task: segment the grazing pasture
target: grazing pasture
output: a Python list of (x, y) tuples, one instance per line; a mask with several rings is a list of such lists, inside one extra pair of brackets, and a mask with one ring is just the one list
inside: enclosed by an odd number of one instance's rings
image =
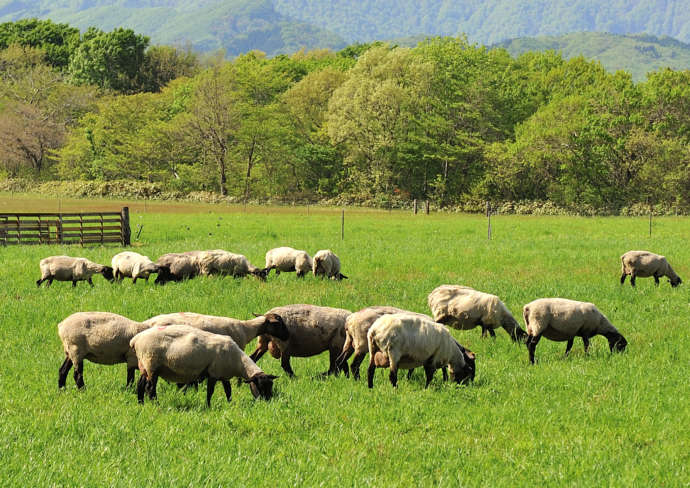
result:
[[(41, 246), (0, 248), (0, 480), (3, 486), (182, 486), (223, 485), (246, 486), (483, 486), (556, 485), (687, 486), (690, 481), (690, 221), (686, 218), (657, 218), (650, 239), (647, 219), (508, 216), (493, 216), (493, 241), (487, 242), (485, 217), (472, 215), (429, 215), (366, 210), (346, 210), (345, 241), (340, 241), (340, 209), (237, 207), (138, 202), (130, 205), (134, 250), (154, 259), (167, 252), (220, 248), (246, 255), (256, 266), (263, 266), (265, 250), (284, 245), (306, 250), (333, 249), (349, 279), (339, 282), (286, 273), (261, 280), (204, 277), (155, 287), (153, 280), (112, 284), (95, 275), (94, 286), (56, 282), (49, 288), (36, 288), (41, 257), (67, 253), (108, 265), (120, 246)], [(365, 359), (360, 380), (318, 376), (328, 368), (328, 355), (291, 359), (297, 378), (290, 379), (267, 353), (258, 363), (267, 373), (281, 376), (274, 383), (276, 395), (271, 402), (255, 401), (247, 387), (234, 385), (231, 405), (217, 389), (210, 410), (205, 407), (205, 387), (185, 393), (160, 380), (157, 401), (138, 406), (134, 388), (125, 389), (126, 365), (105, 366), (84, 362), (85, 391), (77, 391), (70, 374), (65, 391), (57, 391), (57, 377), (63, 354), (55, 325), (74, 311), (112, 311), (139, 321), (164, 313), (187, 311), (245, 319), (281, 304), (310, 303), (356, 310), (372, 305), (390, 305), (428, 314), (427, 293), (443, 283), (468, 285), (500, 297), (524, 329), (521, 306), (539, 297), (562, 297), (594, 302), (629, 341), (627, 352), (611, 355), (605, 337), (594, 337), (587, 357), (578, 338), (569, 357), (564, 359), (565, 344), (541, 339), (536, 366), (529, 366), (526, 346), (513, 344), (507, 334), (481, 340), (481, 328), (451, 333), (478, 357), (476, 381), (468, 387), (442, 382), (439, 371), (427, 391), (421, 368), (410, 381), (400, 374), (397, 391), (390, 386), (387, 370), (377, 369), (374, 390), (367, 389)], [(664, 280), (658, 289), (652, 279), (638, 279), (636, 289), (620, 283), (620, 255), (630, 249), (646, 249), (666, 255), (686, 284), (672, 289)], [(58, 201), (3, 195), (0, 204), (9, 211), (56, 211)], [(62, 209), (118, 208), (123, 202), (61, 201)], [(144, 225), (139, 240), (134, 240), (138, 224)]]

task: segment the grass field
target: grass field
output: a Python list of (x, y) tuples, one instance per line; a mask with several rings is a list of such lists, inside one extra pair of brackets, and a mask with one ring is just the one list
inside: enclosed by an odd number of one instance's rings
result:
[[(104, 263), (122, 249), (114, 246), (81, 248), (57, 246), (0, 248), (1, 347), (0, 366), (0, 485), (5, 486), (493, 486), (688, 486), (690, 482), (690, 352), (690, 220), (683, 218), (656, 218), (651, 239), (646, 219), (496, 216), (493, 221), (493, 241), (487, 242), (485, 217), (466, 215), (417, 215), (372, 211), (347, 211), (344, 242), (340, 238), (340, 209), (242, 208), (140, 203), (131, 206), (133, 230), (144, 225), (132, 248), (154, 259), (165, 252), (221, 248), (244, 254), (261, 267), (265, 250), (284, 244), (311, 251), (330, 247), (340, 256), (348, 280), (340, 283), (282, 274), (263, 283), (255, 279), (205, 278), (158, 287), (144, 282), (111, 285), (97, 275), (94, 287), (55, 282), (51, 288), (36, 288), (39, 259), (52, 254), (80, 255)], [(313, 303), (357, 310), (366, 306), (388, 304), (428, 314), (426, 295), (443, 283), (465, 284), (500, 296), (522, 325), (521, 306), (535, 298), (557, 296), (594, 302), (630, 342), (625, 354), (609, 355), (607, 340), (598, 335), (586, 357), (578, 339), (569, 358), (563, 359), (565, 344), (542, 339), (537, 348), (537, 365), (529, 367), (526, 347), (513, 345), (502, 330), (495, 340), (481, 339), (479, 329), (452, 333), (477, 355), (477, 379), (469, 388), (442, 382), (440, 372), (426, 391), (422, 371), (393, 391), (383, 370), (377, 371), (374, 390), (344, 377), (321, 379), (317, 375), (327, 369), (327, 357), (292, 358), (296, 379), (286, 378), (277, 361), (267, 355), (258, 364), (268, 372), (279, 375), (273, 402), (254, 401), (247, 387), (234, 388), (232, 404), (226, 404), (220, 387), (209, 410), (204, 405), (205, 391), (181, 393), (165, 382), (159, 383), (159, 401), (138, 405), (133, 390), (125, 390), (125, 367), (84, 364), (85, 391), (77, 391), (70, 374), (66, 391), (57, 392), (57, 372), (63, 357), (55, 325), (72, 312), (93, 310), (112, 311), (139, 321), (166, 312), (189, 311), (245, 318), (284, 303)], [(621, 253), (631, 249), (647, 249), (665, 254), (687, 283), (673, 290), (664, 279), (657, 289), (651, 279), (639, 279), (637, 289), (619, 285)], [(57, 202), (2, 194), (0, 211), (55, 210)], [(117, 208), (122, 202), (62, 202), (61, 209)]]

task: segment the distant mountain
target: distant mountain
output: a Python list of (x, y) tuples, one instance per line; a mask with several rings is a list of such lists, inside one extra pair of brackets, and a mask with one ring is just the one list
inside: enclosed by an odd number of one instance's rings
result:
[(506, 48), (514, 57), (529, 51), (540, 51), (549, 50), (560, 51), (566, 59), (581, 55), (589, 59), (599, 60), (608, 71), (624, 70), (631, 73), (636, 81), (643, 81), (647, 73), (664, 67), (668, 67), (679, 70), (690, 69), (690, 45), (668, 37), (659, 38), (651, 35), (618, 35), (603, 33), (585, 32), (587, 33), (574, 33), (556, 37), (521, 38), (502, 42), (496, 45)]
[(150, 37), (154, 44), (190, 45), (199, 51), (208, 51), (224, 48), (230, 56), (257, 49), (272, 55), (296, 51), (303, 47), (310, 49), (326, 47), (336, 49), (346, 46), (345, 41), (339, 36), (310, 24), (290, 18), (276, 11), (272, 0), (121, 0), (117, 1), (95, 0), (0, 0), (0, 22), (12, 21), (28, 17), (48, 18), (56, 22), (67, 23), (84, 30), (92, 25), (108, 31), (118, 27), (127, 27)]

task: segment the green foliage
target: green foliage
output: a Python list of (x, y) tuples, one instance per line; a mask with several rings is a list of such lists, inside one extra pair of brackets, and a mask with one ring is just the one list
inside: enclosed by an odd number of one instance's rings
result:
[(7, 22), (0, 24), (0, 50), (3, 50), (14, 44), (41, 49), (45, 54), (45, 62), (55, 68), (62, 70), (67, 68), (71, 54), (79, 42), (79, 30), (67, 24), (57, 24), (49, 20), (39, 20), (34, 18), (19, 20), (15, 22)]

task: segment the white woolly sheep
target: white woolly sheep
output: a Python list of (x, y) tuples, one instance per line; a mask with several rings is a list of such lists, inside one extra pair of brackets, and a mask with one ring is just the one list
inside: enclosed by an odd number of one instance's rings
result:
[(265, 374), (240, 348), (230, 337), (212, 333), (185, 325), (170, 325), (153, 327), (133, 337), (129, 344), (136, 354), (141, 375), (137, 388), (138, 400), (143, 404), (145, 392), (152, 399), (156, 398), (156, 384), (159, 376), (171, 382), (187, 384), (203, 379), (207, 379), (207, 389), (206, 404), (210, 405), (216, 382), (221, 381), (226, 394), (227, 401), (231, 401), (231, 386), (229, 379), (238, 376), (248, 382), (255, 398), (271, 399), (273, 393), (272, 388), (274, 376)]
[[(329, 350), (330, 364), (329, 369), (325, 374), (338, 374), (336, 360), (342, 350), (345, 340), (345, 322), (351, 311), (343, 309), (302, 304), (294, 304), (274, 308), (265, 313), (273, 313), (281, 316), (289, 332), (288, 340), (283, 340), (264, 335), (259, 336), (256, 350), (250, 356), (254, 361), (258, 361), (266, 351), (270, 350), (272, 356), (281, 359), (281, 366), (289, 376), (293, 377), (294, 373), (290, 364), (290, 357), (310, 357)], [(347, 371), (347, 362), (343, 366)]]
[(228, 275), (235, 277), (242, 277), (251, 274), (265, 281), (268, 271), (265, 269), (260, 269), (252, 265), (244, 255), (231, 253), (223, 250), (203, 251), (197, 257), (200, 274), (208, 276), (213, 274)]
[[(368, 344), (367, 333), (373, 323), (380, 317), (387, 314), (404, 313), (418, 315), (432, 321), (431, 317), (390, 306), (373, 306), (362, 309), (348, 316), (345, 322), (345, 327), (346, 339), (341, 353), (337, 360), (337, 368), (347, 371), (343, 366), (354, 353), (354, 357), (349, 368), (352, 372), (354, 380), (359, 380), (360, 374), (360, 366), (369, 351)], [(413, 371), (411, 368), (409, 374)]]
[(182, 312), (155, 316), (143, 322), (150, 327), (183, 324), (209, 332), (231, 337), (243, 351), (249, 342), (259, 335), (263, 334), (285, 340), (289, 339), (289, 331), (279, 314), (267, 313), (250, 320), (240, 320), (232, 318), (199, 314), (195, 313)]
[(536, 347), (542, 336), (554, 341), (568, 341), (565, 353), (567, 357), (573, 344), (574, 339), (577, 335), (582, 338), (586, 354), (589, 347), (589, 339), (594, 336), (600, 334), (608, 339), (611, 352), (615, 350), (619, 352), (626, 348), (627, 341), (603, 314), (591, 303), (559, 298), (541, 298), (526, 304), (523, 308), (523, 315), (528, 333), (527, 344), (530, 363), (534, 364), (534, 356)]
[(65, 388), (66, 376), (74, 364), (74, 378), (78, 388), (84, 388), (83, 371), (83, 360), (87, 359), (94, 363), (110, 365), (121, 363), (127, 363), (127, 387), (134, 381), (134, 372), (137, 367), (136, 357), (129, 345), (130, 340), (141, 331), (146, 330), (149, 326), (129, 319), (123, 316), (106, 312), (79, 312), (71, 315), (58, 324), (58, 333), (62, 343), (65, 355), (65, 359), (59, 370), (58, 388)]
[(297, 277), (303, 277), (312, 270), (313, 260), (306, 251), (296, 250), (290, 247), (280, 247), (269, 250), (266, 254), (266, 259), (265, 268), (268, 274), (271, 269), (275, 269), (278, 276), (282, 272), (291, 272), (296, 271)]
[(110, 266), (102, 265), (92, 262), (85, 258), (64, 256), (51, 256), (41, 260), (39, 264), (41, 272), (41, 278), (35, 282), (39, 288), (44, 281), (48, 281), (47, 286), (50, 286), (54, 280), (61, 281), (72, 281), (72, 286), (76, 287), (77, 281), (86, 281), (93, 287), (92, 275), (96, 274), (100, 274), (109, 281), (114, 281), (113, 270)]
[(493, 329), (501, 327), (507, 331), (513, 341), (521, 341), (525, 339), (527, 334), (520, 327), (518, 323), (504, 304), (497, 296), (481, 292), (468, 287), (455, 285), (441, 285), (432, 291), (428, 296), (428, 303), (435, 321), (460, 330), (469, 330), (481, 325), (483, 338), (488, 333), (495, 338), (495, 333)]
[(629, 251), (621, 256), (622, 268), (622, 274), (619, 282), (623, 284), (627, 276), (630, 275), (630, 284), (634, 287), (636, 283), (636, 277), (648, 277), (653, 276), (655, 281), (655, 285), (659, 286), (659, 278), (667, 276), (672, 287), (675, 287), (682, 283), (681, 279), (672, 268), (664, 256), (646, 251)]
[(111, 261), (115, 279), (120, 281), (125, 277), (132, 278), (134, 284), (138, 278), (142, 278), (147, 281), (150, 275), (159, 271), (159, 266), (149, 259), (148, 256), (144, 256), (138, 253), (130, 251), (127, 251), (116, 254)]
[(447, 365), (450, 370), (452, 378), (459, 384), (464, 384), (474, 380), (475, 372), (475, 355), (457, 342), (446, 327), (418, 314), (399, 313), (388, 315), (384, 315), (376, 320), (367, 333), (370, 356), (370, 362), (368, 370), (368, 386), (373, 389), (374, 370), (378, 367), (390, 367), (389, 379), (392, 385), (397, 388), (397, 372), (399, 368), (408, 369), (423, 366), (426, 374), (426, 388), (430, 383), (436, 370)]
[(314, 255), (312, 269), (314, 276), (323, 276), (337, 280), (345, 279), (349, 278), (340, 272), (340, 261), (337, 255), (336, 255), (330, 250), (320, 250)]
[(200, 274), (200, 269), (197, 257), (203, 251), (192, 251), (184, 253), (169, 253), (159, 257), (155, 264), (159, 266), (159, 271), (155, 283), (158, 284), (164, 284), (170, 281), (181, 281), (185, 279), (190, 279)]

